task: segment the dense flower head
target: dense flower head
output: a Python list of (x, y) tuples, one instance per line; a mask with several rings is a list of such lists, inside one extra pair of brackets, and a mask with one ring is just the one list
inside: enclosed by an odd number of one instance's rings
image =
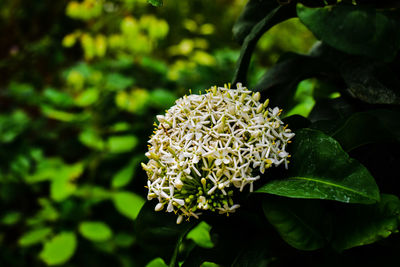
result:
[(165, 115), (157, 115), (159, 123), (149, 141), (149, 151), (145, 154), (149, 159), (148, 164), (141, 164), (148, 175), (148, 199), (157, 198), (159, 202), (155, 208), (156, 212), (166, 208), (167, 212), (175, 212), (178, 216), (177, 223), (181, 222), (184, 217), (198, 217), (203, 210), (229, 214), (235, 211), (240, 205), (234, 203), (234, 195), (237, 191), (241, 191), (248, 185), (249, 189), (253, 192), (253, 183), (260, 178), (260, 173), (264, 173), (267, 168), (284, 164), (287, 169), (290, 155), (284, 150), (294, 135), (280, 119), (281, 109), (268, 107), (268, 100), (260, 104), (260, 93), (254, 93), (238, 83), (236, 89), (230, 89), (226, 87), (213, 87), (207, 90), (205, 94), (184, 96), (176, 101), (174, 106), (167, 110)]

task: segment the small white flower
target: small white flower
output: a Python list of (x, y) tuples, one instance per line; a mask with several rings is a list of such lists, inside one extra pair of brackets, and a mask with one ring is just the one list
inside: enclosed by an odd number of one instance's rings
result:
[(161, 211), (163, 209), (164, 205), (165, 204), (159, 203), (158, 203), (155, 208), (155, 211)]
[(225, 205), (221, 208), (218, 208), (219, 212), (219, 214), (227, 214), (235, 212), (236, 209), (240, 207), (240, 205), (236, 204), (230, 207), (226, 204), (223, 204)]

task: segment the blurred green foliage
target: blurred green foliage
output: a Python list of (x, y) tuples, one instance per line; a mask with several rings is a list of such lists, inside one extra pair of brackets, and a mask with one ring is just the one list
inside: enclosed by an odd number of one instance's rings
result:
[[(240, 47), (232, 41), (231, 28), (245, 2), (241, 0), (202, 0), (190, 1), (168, 0), (160, 10), (148, 4), (146, 0), (66, 0), (58, 1), (42, 0), (34, 1), (0, 1), (0, 76), (0, 248), (0, 263), (5, 266), (36, 266), (65, 264), (69, 266), (145, 266), (151, 259), (136, 242), (134, 221), (145, 200), (145, 175), (140, 166), (155, 116), (172, 105), (176, 98), (192, 90), (197, 91), (215, 84), (221, 85), (231, 80)], [(251, 81), (258, 79), (263, 70), (271, 66), (283, 51), (306, 52), (315, 40), (309, 31), (297, 21), (293, 20), (276, 27), (259, 42), (258, 56), (251, 65), (252, 71)], [(202, 247), (213, 247), (209, 234), (210, 227), (204, 223), (193, 230), (187, 237)], [(305, 115), (310, 110), (311, 84), (299, 86), (298, 101), (307, 103), (298, 113)], [(163, 266), (163, 260), (155, 259), (148, 266)], [(215, 266), (205, 262), (203, 266)]]

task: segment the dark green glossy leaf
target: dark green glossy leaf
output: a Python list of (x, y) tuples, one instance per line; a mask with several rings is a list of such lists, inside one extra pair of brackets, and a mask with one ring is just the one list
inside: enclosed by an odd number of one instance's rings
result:
[(380, 202), (374, 205), (358, 205), (347, 207), (339, 211), (334, 218), (335, 231), (332, 236), (332, 246), (339, 251), (358, 246), (369, 244), (381, 239), (386, 238), (393, 233), (397, 233), (399, 231), (400, 223), (400, 202), (399, 198), (393, 195), (388, 195), (382, 194)]
[(284, 123), (289, 125), (289, 127), (292, 131), (296, 131), (296, 130), (308, 127), (310, 125), (310, 121), (306, 118), (299, 115), (293, 115), (283, 119), (283, 121)]
[(266, 217), (279, 233), (284, 240), (289, 244), (294, 247), (301, 250), (315, 250), (324, 246), (325, 240), (323, 230), (324, 216), (324, 212), (323, 208), (317, 200), (297, 200), (273, 198), (268, 198), (263, 201), (263, 209)]
[(233, 85), (239, 82), (246, 84), (247, 80), (247, 72), (253, 51), (258, 41), (265, 32), (275, 25), (285, 20), (295, 16), (294, 5), (289, 4), (291, 5), (279, 6), (272, 9), (258, 22), (252, 27), (250, 32), (246, 36), (243, 43), (241, 50), (240, 56), (237, 62), (236, 69), (232, 81)]
[(383, 63), (364, 58), (347, 57), (341, 65), (340, 72), (347, 86), (347, 90), (353, 97), (370, 104), (400, 104), (400, 80), (395, 70), (390, 67), (390, 66)]
[[(149, 256), (153, 255), (155, 257), (162, 257), (166, 262), (170, 262), (170, 266), (174, 266), (179, 247), (185, 234), (193, 227), (195, 223), (194, 221), (188, 222), (184, 221), (180, 224), (176, 224), (177, 217), (175, 214), (162, 211), (158, 212), (154, 211), (155, 203), (148, 201), (143, 206), (136, 220), (135, 226), (137, 237), (137, 242), (142, 248), (146, 250)], [(157, 247), (157, 250), (153, 249)]]
[(388, 12), (379, 10), (365, 6), (344, 5), (329, 6), (321, 8), (309, 8), (299, 4), (297, 7), (297, 13), (300, 19), (318, 38), (337, 49), (351, 54), (368, 56), (380, 59), (391, 60), (395, 57), (400, 46), (400, 22)]
[(400, 123), (399, 125), (400, 112), (388, 110), (373, 110), (375, 111), (370, 111), (353, 114), (330, 135), (337, 140), (338, 140), (344, 150), (349, 151), (366, 144), (382, 142), (400, 141)]
[(297, 86), (302, 80), (323, 75), (331, 71), (330, 67), (318, 58), (292, 53), (287, 53), (282, 56), (276, 64), (265, 73), (258, 83), (254, 86), (255, 90), (260, 91), (265, 93), (274, 105), (287, 109), (294, 104), (292, 100), (295, 94)]
[[(238, 211), (228, 217), (219, 215), (212, 213), (202, 215), (203, 220), (212, 226), (210, 233), (211, 238), (214, 245), (213, 249), (208, 249), (196, 246), (191, 250), (182, 267), (200, 266), (205, 261), (210, 261), (225, 266), (232, 266), (233, 262), (241, 263), (246, 262), (247, 258), (243, 259), (240, 256), (246, 257), (248, 250), (253, 250), (256, 246), (269, 249), (273, 246), (275, 241), (280, 241), (280, 237), (275, 234), (273, 227), (265, 223), (265, 219), (261, 209), (259, 209), (259, 200), (256, 198), (250, 198), (248, 202), (244, 203)], [(261, 258), (265, 256), (269, 259), (268, 255), (263, 254), (258, 257), (260, 263), (265, 262)], [(245, 265), (233, 265), (236, 266), (247, 266)], [(250, 266), (259, 266), (257, 265), (247, 265)], [(251, 262), (257, 263), (256, 260)]]
[(291, 147), (292, 160), (287, 173), (286, 178), (279, 180), (274, 180), (262, 186), (257, 192), (274, 194), (293, 198), (326, 199), (339, 201), (349, 203), (357, 203), (370, 204), (379, 201), (379, 190), (372, 176), (365, 167), (355, 160), (350, 158), (347, 153), (343, 151), (338, 142), (324, 133), (310, 129), (302, 129), (297, 132)]
[[(330, 76), (334, 77), (341, 76), (347, 87), (338, 88), (340, 91), (344, 91), (345, 95), (349, 94), (353, 97), (366, 103), (375, 104), (400, 104), (400, 80), (396, 74), (398, 67), (393, 64), (387, 64), (378, 59), (369, 58), (364, 56), (351, 55), (333, 48), (325, 43), (322, 42), (314, 46), (310, 55), (324, 61), (328, 65), (332, 67)], [(360, 103), (352, 103), (353, 108), (360, 105)]]
[(340, 97), (333, 99), (321, 99), (316, 101), (316, 104), (311, 112), (308, 117), (313, 123), (309, 128), (314, 128), (314, 125), (318, 124), (318, 127), (315, 128), (321, 130), (325, 132), (330, 131), (328, 132), (334, 131), (340, 121), (345, 118), (358, 111), (357, 105), (354, 105), (354, 100), (347, 98)]
[(261, 267), (266, 267), (271, 266), (270, 264), (274, 261), (274, 257), (272, 257), (268, 247), (261, 243), (262, 244), (258, 243), (254, 244), (249, 244), (249, 246), (242, 250), (236, 258), (232, 265), (232, 267), (250, 267), (254, 266)]

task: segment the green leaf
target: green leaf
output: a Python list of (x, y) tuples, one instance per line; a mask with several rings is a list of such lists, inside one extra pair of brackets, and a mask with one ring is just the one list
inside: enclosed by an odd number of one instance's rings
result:
[(80, 185), (74, 193), (74, 195), (83, 198), (87, 200), (89, 200), (94, 203), (106, 200), (110, 198), (111, 198), (113, 193), (108, 190), (104, 188), (99, 186), (95, 186), (92, 184), (88, 184), (86, 185)]
[(43, 96), (49, 103), (58, 107), (64, 108), (68, 108), (72, 106), (74, 102), (71, 96), (65, 92), (52, 88), (47, 88), (42, 92)]
[(149, 3), (154, 6), (159, 7), (163, 6), (163, 1), (161, 0), (147, 0), (148, 2)]
[(0, 115), (0, 143), (9, 143), (11, 142), (17, 137), (28, 127), (29, 121), (29, 117), (23, 111), (19, 110), (15, 110), (12, 114), (5, 114)]
[(45, 181), (50, 179), (56, 176), (57, 175), (64, 164), (63, 161), (59, 158), (46, 158), (46, 159), (39, 161), (36, 167), (36, 169), (35, 173), (26, 177), (25, 176), (25, 181), (29, 183), (35, 183)]
[(108, 225), (103, 222), (99, 221), (85, 221), (80, 223), (79, 228), (79, 232), (86, 238), (92, 241), (99, 242), (109, 240), (112, 236), (112, 231), (109, 227)]
[(156, 89), (150, 92), (150, 100), (152, 105), (158, 108), (162, 109), (166, 109), (172, 106), (177, 98), (176, 95), (169, 91), (165, 89)]
[(400, 81), (394, 68), (381, 62), (372, 60), (367, 58), (361, 58), (347, 57), (344, 61), (340, 69), (341, 74), (347, 86), (347, 90), (353, 97), (370, 104), (400, 104)]
[(41, 110), (44, 116), (49, 118), (51, 119), (58, 120), (64, 122), (69, 122), (76, 121), (80, 119), (80, 114), (72, 113), (54, 109), (48, 106), (44, 105), (42, 105), (41, 108)]
[(53, 177), (51, 177), (50, 192), (51, 197), (56, 201), (62, 201), (67, 198), (74, 193), (77, 187), (73, 181), (80, 176), (83, 172), (84, 168), (83, 164), (78, 162), (78, 163), (71, 165), (65, 165), (60, 169), (59, 169), (57, 174)]
[(317, 37), (331, 46), (337, 49), (351, 54), (368, 56), (389, 61), (395, 57), (400, 46), (400, 24), (397, 18), (391, 12), (378, 10), (374, 8), (360, 5), (341, 5), (329, 6), (321, 8), (309, 8), (299, 4), (297, 7), (297, 14), (300, 19)]
[(287, 117), (283, 118), (283, 121), (284, 123), (289, 125), (289, 127), (292, 131), (296, 131), (300, 129), (308, 127), (310, 125), (310, 121), (306, 118), (305, 118), (300, 115), (294, 115)]
[(111, 186), (114, 188), (120, 188), (126, 186), (131, 181), (134, 176), (139, 163), (143, 160), (143, 156), (136, 156), (131, 162), (115, 174), (112, 179)]
[(76, 235), (72, 232), (62, 232), (57, 235), (50, 240), (45, 243), (43, 248), (39, 255), (42, 260), (48, 265), (56, 265), (65, 263), (74, 255), (76, 248), (77, 244)]
[(128, 233), (120, 232), (122, 233), (118, 233), (115, 235), (114, 242), (117, 246), (124, 247), (128, 247), (132, 245), (135, 241), (135, 239), (132, 233)]
[(313, 79), (308, 79), (300, 82), (297, 86), (293, 100), (295, 106), (292, 107), (285, 112), (285, 116), (298, 115), (305, 116), (303, 117), (308, 117), (315, 104), (315, 101), (313, 97), (313, 93), (316, 83)]
[[(310, 53), (312, 57), (318, 58), (324, 61), (326, 65), (330, 65), (333, 69), (330, 75), (340, 75), (348, 87), (338, 88), (339, 90), (343, 90), (346, 94), (350, 94), (352, 97), (371, 104), (400, 104), (400, 80), (396, 72), (397, 66), (385, 63), (380, 60), (362, 56), (351, 55), (338, 50), (322, 42), (318, 43), (320, 44), (315, 45)], [(355, 108), (354, 102), (350, 104), (351, 108)]]
[(236, 84), (238, 82), (247, 83), (247, 73), (251, 58), (251, 56), (258, 41), (265, 32), (275, 25), (281, 22), (294, 16), (295, 15), (294, 6), (291, 4), (283, 6), (278, 6), (266, 13), (264, 17), (252, 27), (250, 32), (244, 40), (239, 58), (237, 62), (236, 69), (232, 80), (232, 84)]
[(90, 88), (92, 89), (87, 89), (82, 92), (75, 98), (75, 102), (77, 106), (81, 107), (85, 107), (89, 106), (93, 104), (98, 100), (100, 92), (97, 88)]
[[(154, 211), (155, 204), (154, 201), (147, 201), (140, 211), (140, 212), (136, 220), (135, 226), (137, 238), (137, 243), (147, 252), (149, 256), (158, 257), (162, 257), (165, 261), (170, 263), (169, 266), (174, 266), (176, 259), (179, 247), (185, 234), (194, 226), (194, 222), (183, 222), (180, 224), (176, 224), (177, 215), (169, 213), (163, 211), (159, 212)], [(154, 249), (156, 246), (157, 250)]]
[(338, 142), (324, 133), (310, 129), (302, 129), (297, 132), (291, 147), (292, 159), (285, 179), (271, 181), (260, 188), (257, 192), (266, 193), (295, 198), (322, 199), (334, 200), (349, 203), (354, 203), (371, 204), (379, 201), (379, 190), (374, 179), (365, 167), (355, 160), (350, 158), (347, 153), (343, 151)]
[(262, 205), (264, 213), (269, 222), (271, 223), (286, 242), (297, 249), (304, 250), (315, 250), (325, 246), (325, 240), (323, 232), (323, 224), (325, 221), (323, 217), (324, 211), (319, 202), (315, 200), (298, 200), (288, 199), (268, 198), (263, 201)]
[(118, 91), (126, 89), (134, 84), (134, 79), (131, 77), (127, 77), (118, 73), (111, 73), (106, 76), (106, 81), (105, 85), (106, 89), (113, 91)]
[(258, 91), (265, 92), (273, 104), (276, 105), (288, 108), (294, 105), (293, 99), (295, 95), (298, 84), (303, 80), (314, 77), (324, 75), (322, 74), (331, 72), (331, 68), (324, 62), (317, 58), (293, 53), (287, 53), (280, 57), (279, 61), (265, 73), (259, 81), (254, 87)]
[(222, 266), (215, 263), (207, 261), (203, 262), (200, 266), (201, 267), (219, 267)]
[(79, 141), (86, 146), (90, 148), (98, 150), (102, 150), (104, 147), (104, 143), (100, 136), (93, 130), (89, 129), (85, 129), (84, 131), (79, 134)]
[(47, 227), (46, 227), (44, 228), (43, 228), (32, 230), (26, 233), (18, 240), (18, 244), (23, 247), (28, 246), (30, 246), (41, 242), (44, 241), (47, 236), (52, 232), (51, 228)]
[(187, 234), (186, 239), (192, 239), (195, 243), (201, 247), (206, 248), (211, 248), (215, 246), (211, 240), (210, 232), (211, 228), (212, 227), (205, 222), (201, 222)]
[(109, 131), (115, 133), (129, 131), (127, 130), (131, 129), (132, 125), (131, 123), (120, 121), (122, 122), (117, 122), (114, 124), (110, 126)]
[(21, 219), (22, 215), (21, 212), (15, 211), (8, 211), (10, 212), (6, 212), (1, 218), (0, 222), (5, 225), (12, 225), (18, 223)]
[(146, 267), (168, 267), (168, 266), (164, 261), (162, 258), (156, 258), (154, 259), (147, 264)]
[(271, 264), (276, 258), (271, 255), (271, 248), (267, 245), (263, 239), (264, 242), (249, 242), (249, 244), (238, 253), (231, 267), (242, 267), (244, 266), (249, 267), (253, 266), (262, 267), (266, 267), (271, 266)]
[(135, 220), (145, 201), (143, 198), (133, 193), (127, 192), (118, 192), (113, 195), (113, 202), (116, 209), (123, 215), (133, 220)]
[(138, 139), (136, 136), (132, 135), (127, 135), (123, 136), (112, 136), (108, 138), (107, 142), (107, 146), (108, 150), (112, 153), (123, 153), (131, 151), (135, 148), (138, 143)]
[(387, 142), (395, 141), (400, 142), (400, 127), (398, 120), (400, 117), (400, 112), (388, 110), (371, 110), (371, 111), (356, 113), (347, 118), (331, 135), (334, 138), (340, 143), (344, 150), (349, 151), (366, 144), (377, 143), (384, 141)]
[(362, 245), (370, 244), (376, 241), (387, 237), (393, 233), (398, 233), (400, 225), (400, 201), (398, 197), (391, 195), (382, 194), (380, 202), (374, 205), (360, 205), (348, 206), (338, 211), (338, 213), (334, 218), (335, 231), (332, 236), (332, 246), (339, 251)]

